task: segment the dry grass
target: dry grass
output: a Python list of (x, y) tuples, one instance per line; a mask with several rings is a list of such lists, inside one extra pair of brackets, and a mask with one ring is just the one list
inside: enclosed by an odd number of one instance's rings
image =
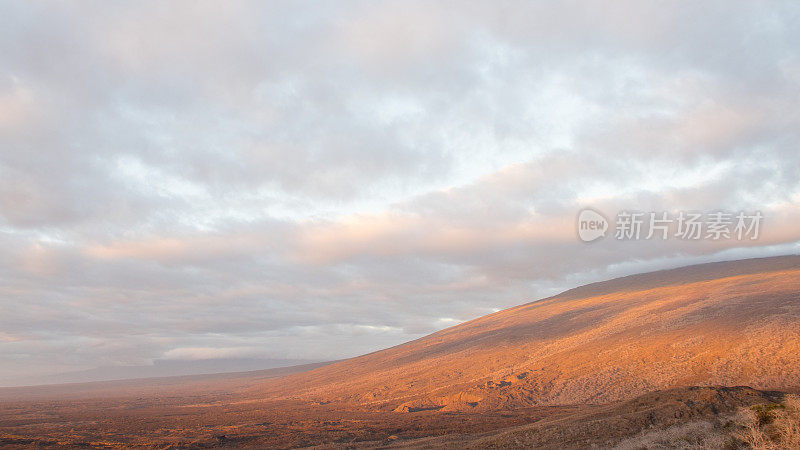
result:
[(738, 419), (742, 428), (737, 437), (745, 444), (751, 448), (760, 450), (775, 449), (800, 449), (800, 398), (796, 395), (789, 395), (781, 404), (765, 405), (760, 405), (741, 411)]
[(621, 450), (662, 449), (721, 449), (794, 450), (800, 449), (800, 398), (796, 395), (789, 395), (779, 403), (764, 403), (741, 409), (732, 417), (720, 417), (713, 420), (695, 421), (661, 429), (646, 430), (636, 436), (621, 441), (615, 448)]
[(613, 448), (620, 450), (667, 449), (680, 449), (684, 450), (697, 449), (722, 449), (729, 445), (731, 438), (719, 425), (708, 421), (697, 421), (662, 429), (643, 431), (640, 435), (624, 440)]

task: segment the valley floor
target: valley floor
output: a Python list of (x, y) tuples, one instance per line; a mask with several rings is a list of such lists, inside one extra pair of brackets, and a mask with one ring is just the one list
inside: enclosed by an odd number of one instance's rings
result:
[(731, 420), (736, 413), (754, 405), (778, 405), (787, 394), (754, 390), (746, 387), (692, 387), (653, 392), (628, 401), (602, 405), (536, 407), (509, 411), (457, 412), (425, 411), (402, 413), (369, 410), (353, 405), (308, 403), (254, 399), (219, 393), (168, 395), (164, 393), (142, 396), (59, 399), (28, 401), (11, 400), (0, 403), (0, 445), (11, 448), (201, 448), (230, 447), (287, 448), (320, 446), (326, 448), (450, 448), (455, 447), (486, 448), (589, 448), (658, 440), (646, 435), (655, 431), (671, 433), (683, 442), (704, 446), (702, 439), (724, 440), (742, 427)]

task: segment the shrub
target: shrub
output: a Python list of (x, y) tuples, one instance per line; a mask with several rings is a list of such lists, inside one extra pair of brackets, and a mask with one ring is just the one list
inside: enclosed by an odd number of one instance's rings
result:
[(756, 405), (748, 410), (744, 410), (739, 414), (740, 431), (737, 436), (742, 442), (751, 448), (759, 450), (776, 449), (785, 449), (800, 450), (800, 397), (793, 395), (788, 395), (781, 404)]

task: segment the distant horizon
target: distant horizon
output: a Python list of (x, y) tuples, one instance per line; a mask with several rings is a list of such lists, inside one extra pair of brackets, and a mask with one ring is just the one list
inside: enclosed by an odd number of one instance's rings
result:
[[(64, 384), (143, 380), (154, 378), (175, 378), (188, 376), (219, 375), (254, 372), (314, 364), (327, 364), (364, 355), (360, 354), (339, 359), (323, 360), (313, 360), (289, 359), (277, 360), (253, 358), (202, 359), (196, 360), (154, 360), (151, 366), (109, 366), (51, 375), (39, 378), (39, 380), (51, 380), (20, 385), (0, 386), (0, 388), (18, 388), (59, 385)], [(605, 279), (571, 287), (550, 296), (535, 299), (527, 303), (523, 302), (518, 305), (513, 305), (506, 309), (559, 297), (564, 294), (601, 284), (654, 274), (711, 265), (729, 265), (735, 270), (746, 270), (747, 266), (742, 267), (735, 263), (759, 260), (787, 260), (800, 257), (800, 253), (737, 259), (726, 259), (665, 268), (652, 271), (646, 271)], [(137, 375), (117, 377), (108, 373), (122, 373), (127, 370), (141, 373)], [(167, 370), (160, 374), (149, 369), (158, 369), (158, 365)], [(477, 317), (466, 321), (464, 323), (481, 318)], [(217, 369), (228, 366), (224, 371)], [(380, 352), (386, 348), (376, 349)], [(456, 325), (441, 328), (446, 329)], [(410, 342), (406, 341), (397, 345)]]
[(128, 366), (112, 366), (100, 367), (71, 372), (53, 374), (36, 378), (30, 378), (27, 384), (11, 385), (0, 385), (0, 388), (29, 387), (66, 384), (114, 381), (143, 380), (151, 378), (161, 378), (180, 377), (198, 375), (214, 375), (250, 372), (327, 362), (315, 360), (290, 359), (278, 360), (251, 358), (222, 358), (205, 360), (187, 361), (154, 360), (152, 365)]

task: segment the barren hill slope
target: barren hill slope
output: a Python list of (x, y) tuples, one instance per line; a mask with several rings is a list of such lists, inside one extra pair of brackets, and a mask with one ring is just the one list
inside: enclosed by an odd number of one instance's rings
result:
[(699, 265), (627, 277), (580, 287), (550, 298), (501, 311), (392, 348), (337, 363), (259, 386), (258, 395), (281, 398), (296, 398), (320, 402), (345, 401), (401, 411), (426, 409), (463, 410), (561, 404), (600, 403), (631, 398), (655, 390), (694, 385), (745, 385), (766, 390), (800, 386), (800, 255)]

